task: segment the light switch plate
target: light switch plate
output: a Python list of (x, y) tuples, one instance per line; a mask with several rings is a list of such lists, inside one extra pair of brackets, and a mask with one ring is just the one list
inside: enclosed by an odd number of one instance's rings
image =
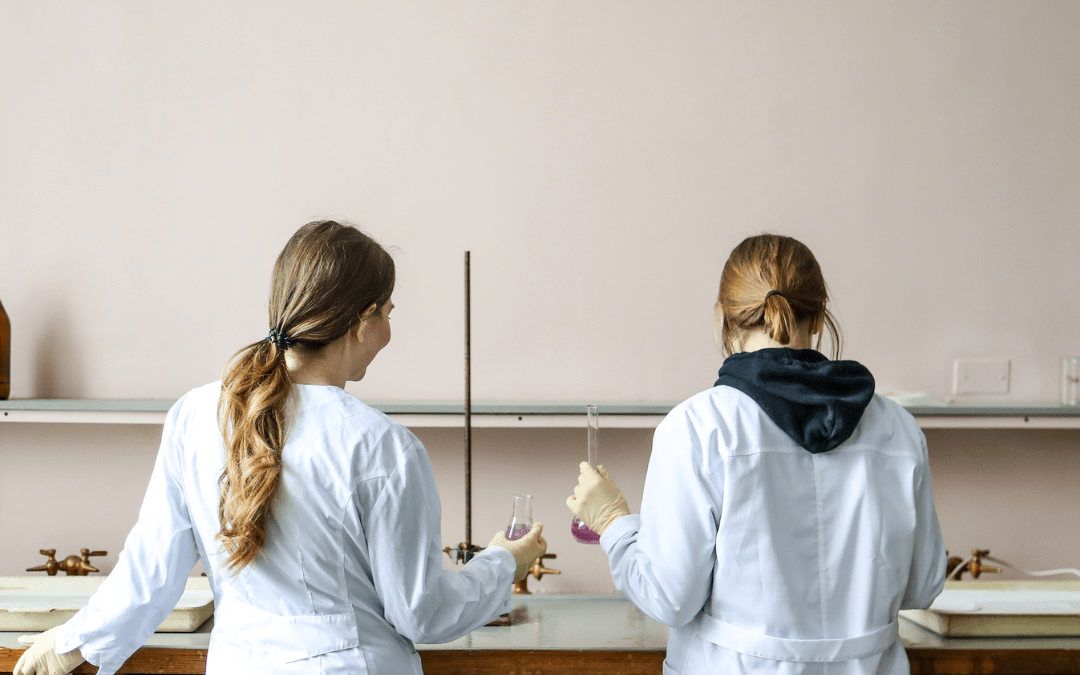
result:
[(1010, 389), (1010, 360), (1006, 358), (964, 358), (954, 360), (954, 394), (958, 395), (975, 394), (1007, 394)]

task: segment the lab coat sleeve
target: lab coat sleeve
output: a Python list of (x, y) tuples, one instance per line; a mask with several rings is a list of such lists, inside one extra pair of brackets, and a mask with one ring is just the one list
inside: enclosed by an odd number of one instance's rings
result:
[(926, 609), (942, 590), (946, 574), (947, 556), (934, 503), (926, 443), (922, 438), (922, 459), (917, 470), (914, 499), (916, 511), (916, 521), (915, 542), (907, 587), (901, 603), (901, 609)]
[(57, 652), (63, 653), (79, 647), (86, 661), (99, 666), (99, 675), (111, 675), (139, 648), (173, 610), (184, 590), (187, 577), (198, 559), (194, 534), (179, 472), (178, 449), (173, 439), (177, 404), (167, 417), (161, 445), (136, 524), (129, 534), (116, 565), (86, 606), (59, 629), (56, 642)]
[(426, 451), (410, 433), (398, 451), (396, 466), (369, 512), (365, 525), (374, 583), (384, 606), (385, 617), (399, 633), (417, 643), (442, 643), (456, 639), (509, 611), (509, 601), (516, 565), (512, 553), (502, 548), (487, 549), (479, 554), (458, 572), (442, 569), (444, 554), (441, 548), (441, 508), (433, 472)]
[(669, 416), (657, 428), (644, 486), (640, 516), (631, 515), (615, 520), (601, 536), (601, 545), (608, 555), (615, 586), (647, 615), (672, 628), (687, 624), (702, 609), (708, 598), (715, 564), (715, 543), (720, 515), (721, 496), (703, 467), (702, 450), (686, 418)]

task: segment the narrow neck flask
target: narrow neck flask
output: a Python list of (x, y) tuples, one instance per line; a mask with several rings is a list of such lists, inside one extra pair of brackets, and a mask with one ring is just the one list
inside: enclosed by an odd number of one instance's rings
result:
[(596, 468), (599, 464), (598, 445), (598, 405), (594, 404), (586, 405), (588, 431), (587, 444), (587, 461)]
[[(598, 444), (598, 407), (595, 403), (586, 406), (588, 431), (587, 444), (587, 462), (595, 468), (599, 465)], [(599, 544), (600, 536), (588, 527), (575, 516), (571, 523), (571, 534), (577, 542), (587, 544)]]
[(508, 540), (515, 540), (524, 537), (530, 530), (533, 524), (531, 516), (531, 511), (532, 495), (519, 495), (513, 495), (513, 509), (512, 516), (505, 532), (505, 535)]

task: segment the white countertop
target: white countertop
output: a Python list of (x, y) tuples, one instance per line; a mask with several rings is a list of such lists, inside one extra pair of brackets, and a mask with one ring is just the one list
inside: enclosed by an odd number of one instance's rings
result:
[[(484, 626), (450, 643), (434, 645), (417, 645), (417, 650), (585, 650), (640, 650), (653, 651), (666, 649), (667, 628), (648, 617), (620, 595), (578, 595), (535, 594), (526, 596), (512, 596), (511, 626)], [(193, 633), (155, 633), (143, 646), (176, 649), (204, 649), (208, 647), (213, 618)], [(26, 647), (17, 642), (18, 632), (0, 632), (0, 647), (19, 649)]]
[[(512, 597), (512, 626), (484, 626), (453, 642), (437, 645), (417, 645), (417, 650), (569, 650), (592, 651), (661, 651), (666, 649), (668, 628), (646, 616), (620, 595), (577, 595), (535, 594)], [(1080, 637), (1031, 638), (944, 638), (901, 618), (900, 633), (906, 649), (974, 649), (1017, 650), (1040, 649), (1080, 650)], [(144, 647), (174, 649), (207, 649), (212, 619), (193, 633), (155, 633)], [(16, 641), (20, 633), (0, 631), (0, 648), (21, 649), (25, 647)]]

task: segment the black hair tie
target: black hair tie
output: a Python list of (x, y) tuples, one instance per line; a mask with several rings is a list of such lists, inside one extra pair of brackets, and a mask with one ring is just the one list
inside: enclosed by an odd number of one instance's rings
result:
[(271, 328), (268, 336), (266, 340), (276, 345), (280, 351), (285, 351), (294, 345), (294, 341), (292, 337), (288, 336), (283, 330), (276, 328)]
[(776, 295), (780, 296), (781, 297), (785, 297), (780, 291), (774, 290), (770, 290), (766, 295), (763, 302), (768, 300), (771, 296)]

